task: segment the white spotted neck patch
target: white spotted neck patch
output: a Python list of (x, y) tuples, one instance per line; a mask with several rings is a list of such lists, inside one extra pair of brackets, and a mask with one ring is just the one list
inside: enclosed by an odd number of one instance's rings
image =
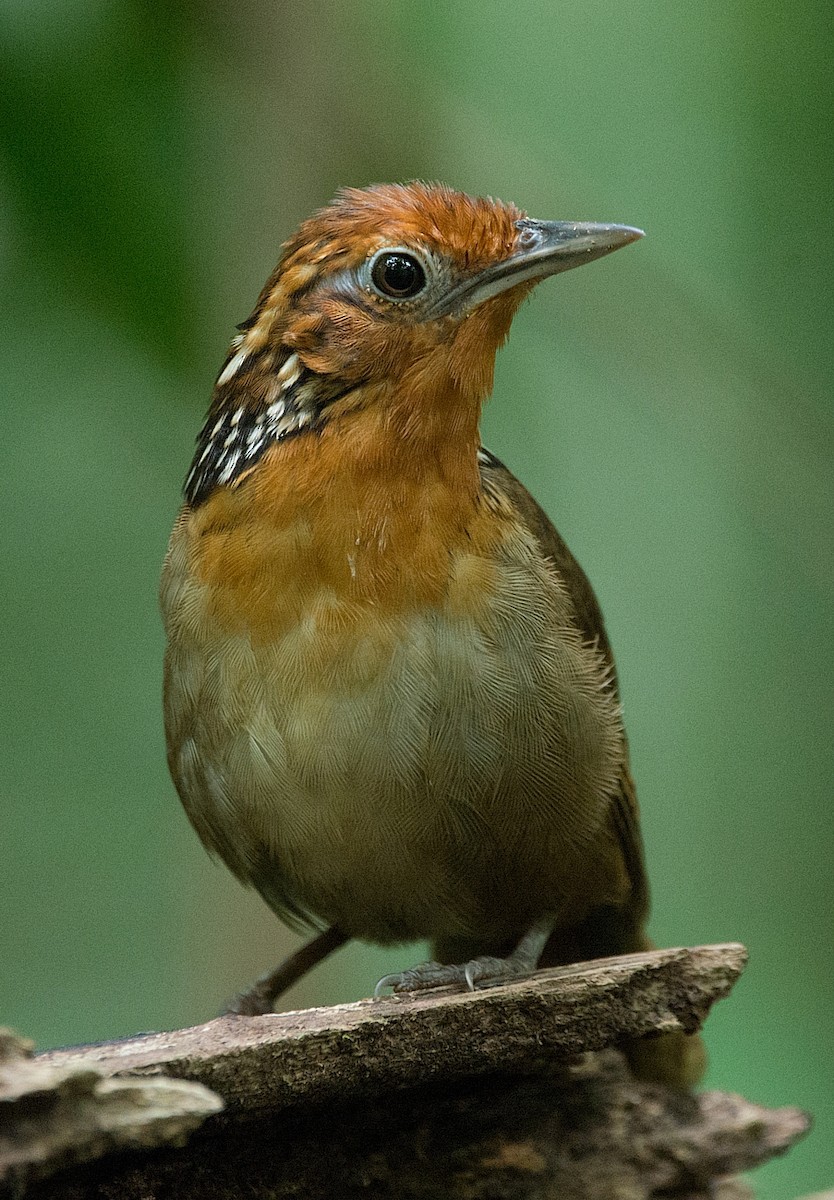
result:
[(276, 363), (274, 351), (267, 348), (247, 352), (242, 336), (233, 340), (230, 354), (218, 378), (211, 408), (197, 440), (197, 449), (184, 486), (185, 497), (190, 507), (197, 507), (218, 486), (235, 486), (243, 474), (253, 467), (272, 444), (321, 427), (327, 405), (344, 393), (335, 383), (304, 368), (294, 353)]

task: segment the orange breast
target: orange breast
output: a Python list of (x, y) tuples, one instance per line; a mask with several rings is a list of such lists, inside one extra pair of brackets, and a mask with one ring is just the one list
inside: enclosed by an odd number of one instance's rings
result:
[(270, 642), (306, 616), (313, 616), (324, 631), (345, 626), (361, 609), (380, 618), (450, 601), (456, 609), (481, 605), (492, 587), (490, 560), (502, 535), (501, 523), (481, 503), (474, 449), (460, 463), (458, 454), (437, 452), (418, 461), (384, 426), (380, 416), (366, 411), (341, 420), (337, 437), (329, 429), (276, 446), (237, 489), (220, 489), (188, 519), (191, 566), (196, 577), (210, 590), (213, 617), (224, 630), (247, 630), (255, 643)]

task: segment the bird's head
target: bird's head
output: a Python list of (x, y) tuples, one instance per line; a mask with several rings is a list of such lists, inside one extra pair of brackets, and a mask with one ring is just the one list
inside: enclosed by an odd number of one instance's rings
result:
[(406, 438), (419, 439), (421, 428), (476, 428), (481, 404), (491, 389), (495, 354), (507, 335), (515, 311), (535, 284), (552, 274), (590, 262), (642, 236), (640, 231), (626, 226), (531, 220), (513, 205), (469, 196), (440, 185), (416, 183), (343, 190), (332, 204), (307, 219), (288, 242), (249, 319), (240, 326), (216, 383), (213, 401), (185, 490), (194, 504), (216, 484), (233, 483), (275, 442), (317, 429), (349, 413), (371, 408)]

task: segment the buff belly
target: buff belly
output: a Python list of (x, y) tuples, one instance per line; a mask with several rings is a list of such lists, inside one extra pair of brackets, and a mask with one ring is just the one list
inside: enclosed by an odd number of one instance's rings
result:
[(483, 602), (465, 612), (454, 602), (385, 614), (322, 590), (302, 617), (265, 641), (241, 624), (229, 630), (217, 621), (207, 585), (195, 577), (185, 550), (173, 543), (162, 587), (168, 637), (165, 708), (170, 767), (183, 803), (203, 842), (283, 916), (338, 924), (351, 935), (381, 942), (427, 937), (476, 935), (500, 942), (568, 901), (575, 884), (593, 871), (594, 838), (603, 826), (624, 754), (619, 716), (599, 655), (579, 637), (570, 618), (569, 601), (549, 568), (528, 545), (504, 547)]

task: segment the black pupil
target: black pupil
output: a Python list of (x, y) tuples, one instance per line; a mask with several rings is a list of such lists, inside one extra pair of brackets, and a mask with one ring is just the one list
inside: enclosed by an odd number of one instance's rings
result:
[(416, 295), (425, 284), (425, 275), (420, 263), (406, 254), (392, 253), (380, 257), (373, 267), (372, 275), (374, 283), (381, 292), (396, 298), (406, 298)]

